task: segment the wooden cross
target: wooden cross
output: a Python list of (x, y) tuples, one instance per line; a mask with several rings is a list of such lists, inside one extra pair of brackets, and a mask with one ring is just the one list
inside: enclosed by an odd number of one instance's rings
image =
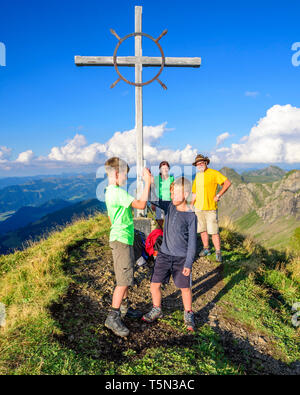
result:
[[(122, 79), (126, 82), (135, 86), (135, 123), (137, 150), (137, 197), (139, 197), (143, 189), (142, 174), (142, 170), (144, 166), (143, 151), (143, 113), (142, 92), (143, 86), (156, 80), (160, 83), (163, 88), (168, 89), (158, 78), (164, 67), (200, 67), (201, 63), (201, 58), (165, 57), (158, 41), (167, 33), (167, 29), (156, 39), (142, 32), (142, 6), (135, 6), (135, 33), (130, 34), (121, 39), (114, 30), (111, 29), (111, 33), (120, 41), (115, 50), (114, 56), (75, 56), (75, 64), (78, 66), (114, 66), (119, 76), (118, 80), (111, 86), (112, 88)], [(142, 36), (148, 37), (158, 45), (162, 56), (160, 57), (148, 57), (142, 56)], [(135, 56), (130, 56), (126, 57), (116, 56), (118, 48), (123, 41), (132, 36), (135, 38)], [(145, 83), (142, 82), (142, 72), (143, 66), (147, 67), (151, 66), (156, 67), (160, 67), (159, 73), (151, 80)], [(118, 68), (124, 66), (135, 67), (135, 82), (131, 82), (125, 79), (120, 73)]]

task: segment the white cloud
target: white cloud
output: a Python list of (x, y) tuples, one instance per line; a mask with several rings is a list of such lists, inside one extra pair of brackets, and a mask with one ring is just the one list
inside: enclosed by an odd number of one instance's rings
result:
[(95, 143), (88, 145), (85, 136), (78, 134), (76, 134), (74, 138), (68, 141), (67, 144), (61, 147), (53, 147), (48, 155), (48, 159), (53, 161), (66, 162), (78, 164), (86, 164), (97, 163), (103, 155), (102, 155), (106, 150), (105, 145), (97, 143)]
[(229, 151), (221, 152), (217, 150), (214, 154), (216, 162), (249, 163), (300, 163), (300, 108), (294, 107), (290, 105), (275, 105), (267, 111), (266, 116), (260, 119), (257, 124), (252, 128), (248, 137), (244, 136), (240, 144), (233, 144), (229, 147)]
[[(191, 163), (197, 154), (197, 150), (192, 148), (188, 143), (185, 148), (181, 150), (173, 150), (159, 147), (159, 140), (165, 132), (169, 131), (171, 130), (166, 128), (166, 123), (156, 126), (145, 126), (143, 130), (144, 144), (144, 157), (148, 163), (156, 163), (163, 160), (167, 160), (174, 163), (181, 164)], [(115, 156), (120, 156), (130, 164), (135, 163), (136, 161), (136, 135), (135, 128), (131, 130), (122, 132), (116, 132), (110, 140), (106, 144), (106, 157)]]
[(216, 152), (229, 152), (230, 150), (231, 149), (227, 147), (223, 147), (218, 149), (217, 148)]
[(224, 133), (219, 135), (216, 140), (216, 144), (217, 146), (219, 145), (228, 138), (230, 137), (230, 134), (227, 132)]
[(18, 162), (26, 164), (30, 163), (34, 157), (34, 154), (32, 150), (28, 150), (19, 154), (17, 160), (16, 158), (16, 162)]
[(246, 91), (245, 94), (245, 96), (250, 97), (257, 97), (260, 93), (261, 92), (255, 91)]
[[(83, 134), (77, 134), (63, 145), (51, 147), (49, 155), (36, 157), (31, 149), (30, 150), (20, 153), (15, 161), (9, 160), (11, 149), (4, 147), (0, 147), (0, 161), (1, 169), (8, 169), (8, 166), (18, 170), (23, 166), (29, 167), (53, 169), (61, 168), (80, 167), (103, 164), (106, 159), (112, 156), (119, 156), (131, 164), (136, 163), (136, 131), (133, 129), (121, 132), (116, 132), (107, 142), (101, 143), (96, 142), (89, 144)], [(166, 122), (160, 125), (144, 127), (144, 157), (149, 164), (157, 163), (163, 160), (167, 160), (171, 163), (175, 164), (191, 164), (197, 154), (197, 150), (188, 144), (182, 149), (173, 150), (168, 148), (159, 147), (160, 138), (166, 133), (172, 130), (166, 128)]]

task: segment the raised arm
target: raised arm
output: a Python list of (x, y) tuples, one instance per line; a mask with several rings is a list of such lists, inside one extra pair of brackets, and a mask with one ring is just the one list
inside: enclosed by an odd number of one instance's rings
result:
[(146, 208), (149, 193), (151, 185), (151, 173), (148, 168), (144, 168), (143, 173), (143, 179), (145, 183), (145, 185), (142, 193), (140, 199), (135, 199), (132, 203), (131, 205), (133, 208), (142, 210)]

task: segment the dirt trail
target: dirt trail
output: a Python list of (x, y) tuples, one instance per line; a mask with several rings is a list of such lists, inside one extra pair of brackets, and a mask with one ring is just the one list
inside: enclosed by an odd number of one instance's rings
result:
[[(77, 281), (71, 284), (66, 295), (57, 303), (51, 306), (52, 315), (58, 322), (64, 334), (59, 339), (65, 346), (79, 352), (83, 352), (91, 357), (118, 361), (122, 360), (122, 353), (129, 349), (134, 350), (138, 356), (142, 356), (151, 347), (175, 345), (185, 347), (193, 343), (193, 335), (183, 333), (161, 321), (150, 325), (139, 321), (125, 319), (126, 324), (130, 330), (130, 336), (126, 339), (118, 338), (103, 326), (111, 301), (111, 297), (114, 286), (114, 281), (111, 250), (108, 246), (108, 237), (93, 240), (86, 239), (69, 251), (69, 256), (72, 256), (72, 265), (66, 260), (66, 270), (71, 271)], [(215, 263), (205, 258), (200, 258), (193, 265), (193, 308), (195, 312), (196, 323), (199, 327), (207, 323), (220, 335), (224, 349), (228, 358), (238, 365), (242, 365), (247, 373), (282, 374), (300, 374), (300, 366), (294, 366), (290, 368), (285, 364), (271, 357), (271, 345), (269, 340), (258, 335), (250, 334), (242, 325), (227, 321), (218, 302), (226, 290), (222, 277), (222, 266)], [(150, 279), (152, 267), (139, 267), (135, 275), (137, 285), (132, 289), (130, 296), (133, 306), (146, 313), (152, 306), (150, 292)], [(171, 281), (163, 290), (163, 309), (167, 314), (182, 308), (180, 292)]]

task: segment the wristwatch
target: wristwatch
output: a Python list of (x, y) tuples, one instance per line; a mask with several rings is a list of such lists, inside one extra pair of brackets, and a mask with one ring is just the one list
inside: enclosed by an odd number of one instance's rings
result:
[(221, 195), (218, 194), (216, 195), (218, 199), (220, 199)]

